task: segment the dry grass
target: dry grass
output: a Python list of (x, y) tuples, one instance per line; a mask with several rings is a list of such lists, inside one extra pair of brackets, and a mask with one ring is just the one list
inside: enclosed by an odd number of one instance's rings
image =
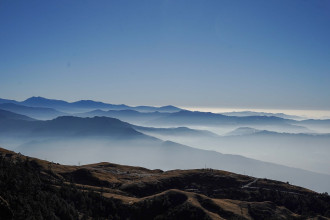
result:
[[(43, 160), (28, 157), (16, 154), (15, 152), (0, 148), (0, 155), (14, 159), (19, 157), (23, 160), (27, 158), (40, 166), (41, 172), (45, 175), (51, 175), (55, 178), (61, 179), (64, 184), (71, 184), (66, 177), (76, 171), (83, 170), (87, 170), (86, 178), (91, 178), (102, 183), (108, 183), (108, 186), (100, 185), (88, 185), (75, 182), (73, 183), (82, 190), (92, 190), (99, 193), (103, 196), (109, 198), (114, 198), (120, 200), (125, 204), (131, 205), (145, 201), (154, 199), (172, 192), (185, 195), (187, 198), (186, 203), (203, 211), (212, 219), (225, 219), (225, 217), (221, 216), (221, 212), (217, 212), (214, 210), (220, 210), (224, 213), (232, 213), (229, 215), (237, 216), (243, 219), (252, 219), (249, 213), (249, 207), (268, 210), (278, 217), (283, 219), (290, 218), (296, 218), (300, 215), (293, 213), (286, 208), (277, 206), (269, 202), (250, 202), (227, 199), (212, 198), (201, 193), (191, 192), (180, 189), (165, 188), (158, 192), (157, 191), (147, 196), (137, 196), (128, 191), (125, 191), (126, 187), (135, 187), (138, 189), (148, 186), (158, 186), (173, 181), (185, 181), (193, 176), (199, 178), (210, 177), (233, 181), (240, 187), (254, 180), (254, 178), (225, 171), (206, 169), (178, 170), (173, 170), (164, 172), (160, 170), (150, 170), (145, 168), (121, 165), (105, 162), (80, 166), (74, 166), (62, 165)], [(264, 179), (258, 179), (255, 185), (264, 188), (289, 191), (304, 194), (314, 193), (313, 191), (281, 182)], [(201, 203), (201, 201), (207, 201), (212, 203), (213, 207), (211, 209)], [(79, 178), (85, 179), (84, 175)]]

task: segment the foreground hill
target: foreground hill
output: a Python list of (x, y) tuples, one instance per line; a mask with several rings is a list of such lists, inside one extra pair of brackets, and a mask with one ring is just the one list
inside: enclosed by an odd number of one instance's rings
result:
[(259, 219), (330, 219), (330, 197), (326, 194), (319, 194), (307, 189), (276, 181), (265, 179), (258, 179), (248, 176), (217, 170), (208, 169), (186, 170), (173, 170), (165, 172), (161, 170), (151, 170), (139, 167), (125, 166), (109, 163), (100, 163), (81, 166), (66, 166), (46, 161), (28, 157), (0, 148), (0, 219), (141, 219)]

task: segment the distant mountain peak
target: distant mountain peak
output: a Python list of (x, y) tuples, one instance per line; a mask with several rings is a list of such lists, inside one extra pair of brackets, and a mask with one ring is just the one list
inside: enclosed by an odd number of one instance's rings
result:
[(33, 96), (31, 97), (26, 99), (25, 101), (30, 101), (34, 100), (41, 101), (39, 100), (47, 101), (51, 101), (49, 100), (54, 101), (61, 101), (63, 100), (58, 100), (45, 98), (40, 96)]
[[(32, 97), (31, 97), (22, 102), (24, 104), (52, 104), (57, 103), (68, 104), (68, 102), (62, 100), (50, 99), (39, 96), (34, 96)], [(41, 105), (40, 107), (42, 107)]]
[(162, 106), (158, 109), (165, 109), (176, 110), (180, 111), (181, 109), (172, 105), (165, 105), (167, 106)]
[(233, 136), (248, 135), (258, 133), (262, 131), (254, 128), (248, 127), (240, 127), (226, 134), (226, 136)]

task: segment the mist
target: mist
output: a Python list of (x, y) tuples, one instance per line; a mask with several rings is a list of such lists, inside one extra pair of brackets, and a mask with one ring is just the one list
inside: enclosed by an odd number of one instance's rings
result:
[[(140, 139), (134, 139), (128, 140), (99, 137), (51, 138), (45, 138), (25, 139), (26, 142), (22, 144), (13, 140), (12, 144), (17, 143), (11, 149), (15, 151), (31, 157), (35, 157), (57, 163), (72, 165), (81, 165), (102, 162), (108, 162), (136, 166), (140, 166), (152, 169), (160, 169), (164, 170), (179, 169), (193, 169), (208, 168), (219, 169), (262, 178), (266, 178), (280, 180), (309, 188), (319, 192), (330, 191), (329, 185), (330, 175), (321, 174), (300, 169), (291, 168), (286, 166), (251, 159), (237, 155), (225, 154), (213, 151), (208, 151), (190, 147), (173, 142), (164, 142), (158, 139), (150, 139), (146, 140)], [(6, 145), (11, 142), (7, 138)], [(7, 145), (2, 147), (10, 148)]]
[(314, 128), (328, 128), (328, 120), (305, 120), (299, 121), (275, 117), (261, 116), (241, 117), (227, 116), (209, 113), (182, 111), (171, 113), (126, 111), (112, 111), (101, 111), (102, 114), (110, 114), (121, 119), (105, 117), (93, 117), (93, 113), (99, 115), (100, 111), (89, 112), (87, 117), (62, 116), (52, 120), (36, 120), (12, 113), (3, 111), (0, 123), (0, 146), (19, 152), (25, 155), (59, 163), (71, 165), (79, 165), (102, 162), (109, 162), (162, 170), (177, 169), (214, 168), (258, 177), (285, 181), (321, 192), (329, 192), (330, 174), (329, 152), (330, 135), (316, 132)]
[(315, 135), (293, 134), (264, 134), (228, 136), (211, 137), (181, 136), (155, 134), (151, 132), (144, 132), (147, 134), (152, 135), (163, 140), (168, 140), (193, 147), (206, 150), (212, 150), (227, 154), (235, 154), (245, 156), (251, 158), (275, 163), (308, 170), (316, 172), (330, 174), (330, 151), (329, 147), (330, 139), (330, 135)]

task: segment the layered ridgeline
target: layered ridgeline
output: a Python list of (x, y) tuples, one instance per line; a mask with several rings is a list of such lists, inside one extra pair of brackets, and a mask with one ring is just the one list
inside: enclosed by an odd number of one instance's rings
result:
[(288, 119), (300, 120), (307, 119), (304, 117), (292, 115), (288, 115), (283, 113), (273, 113), (263, 112), (245, 111), (235, 111), (233, 112), (225, 112), (221, 113), (221, 114), (229, 116), (245, 117), (246, 116), (273, 116)]
[(135, 107), (122, 104), (117, 105), (89, 100), (82, 100), (74, 102), (68, 102), (61, 100), (57, 100), (40, 97), (32, 97), (20, 102), (13, 100), (4, 99), (0, 99), (0, 109), (7, 110), (17, 113), (40, 119), (51, 119), (60, 116), (97, 110), (135, 110), (141, 112), (152, 112), (156, 111), (161, 112), (176, 112), (182, 110), (174, 106), (164, 106), (160, 107), (148, 106), (135, 106)]
[(318, 194), (313, 191), (282, 182), (242, 175), (219, 170), (205, 169), (164, 171), (160, 170), (152, 170), (140, 167), (124, 166), (106, 162), (80, 166), (67, 166), (43, 160), (28, 157), (0, 148), (0, 218), (8, 220), (15, 219), (199, 219), (240, 219), (244, 220), (257, 219), (330, 219), (330, 197), (326, 194)]
[(228, 132), (234, 128), (242, 127), (246, 126), (275, 131), (295, 133), (308, 132), (330, 132), (330, 120), (305, 120), (301, 117), (290, 115), (259, 112), (236, 112), (217, 114), (206, 112), (194, 112), (181, 109), (170, 105), (161, 107), (147, 106), (130, 106), (122, 104), (112, 104), (88, 100), (82, 100), (75, 102), (68, 102), (61, 100), (57, 100), (40, 97), (32, 97), (24, 101), (19, 101), (4, 99), (0, 99), (0, 109), (9, 111), (38, 119), (53, 119), (59, 116), (70, 115), (85, 117), (104, 116), (117, 118), (124, 121), (135, 124), (164, 127), (165, 126), (197, 126), (220, 127)]
[(4, 99), (0, 99), (0, 109), (5, 110), (24, 115), (34, 118), (43, 120), (48, 119), (53, 119), (59, 116), (69, 115), (73, 116), (86, 117), (102, 116), (113, 117), (131, 123), (146, 126), (166, 127), (173, 126), (197, 126), (208, 127), (211, 129), (218, 129), (219, 132), (225, 133), (240, 127), (252, 127), (258, 129), (292, 133), (301, 133), (322, 132), (330, 133), (330, 120), (302, 120), (303, 118), (295, 116), (282, 114), (276, 114), (260, 112), (237, 112), (218, 114), (207, 112), (194, 112), (181, 109), (170, 105), (161, 107), (147, 106), (136, 106), (134, 107), (122, 104), (117, 105), (89, 100), (82, 100), (75, 102), (68, 102), (61, 100), (48, 99), (41, 97), (32, 97), (24, 101), (19, 101)]
[(36, 119), (34, 119), (24, 115), (19, 114), (4, 110), (0, 109), (0, 119), (1, 121), (10, 120), (17, 120), (32, 121)]
[(175, 112), (141, 112), (134, 110), (98, 110), (100, 109), (87, 112), (74, 114), (75, 116), (84, 117), (92, 117), (97, 116), (114, 117), (127, 122), (144, 126), (163, 127), (178, 127), (182, 126), (195, 127), (200, 127), (216, 131), (223, 134), (240, 127), (252, 127), (257, 129), (291, 133), (330, 133), (330, 120), (296, 120), (278, 117), (278, 116), (259, 115), (247, 116), (229, 116), (222, 114), (217, 114), (209, 112), (203, 112), (182, 110)]
[(137, 130), (149, 135), (159, 138), (163, 140), (168, 140), (182, 144), (206, 150), (212, 150), (229, 154), (237, 154), (256, 159), (309, 170), (322, 173), (330, 174), (330, 148), (330, 134), (308, 133), (294, 133), (276, 132), (247, 127), (240, 127), (222, 135), (218, 135), (205, 131), (196, 133), (187, 128), (144, 128), (136, 127)]
[[(101, 161), (107, 161), (117, 163), (142, 166), (147, 168), (168, 170), (171, 169), (189, 169), (206, 167), (225, 170), (238, 173), (251, 175), (261, 178), (268, 178), (286, 181), (298, 185), (306, 187), (319, 192), (329, 192), (330, 175), (323, 174), (261, 161), (252, 159), (237, 155), (223, 154), (218, 152), (205, 150), (194, 148), (174, 142), (169, 141), (165, 141), (143, 133), (152, 130), (165, 131), (169, 134), (173, 134), (173, 130), (150, 128), (135, 126), (117, 119), (105, 117), (83, 118), (69, 116), (66, 116), (47, 121), (29, 120), (24, 120), (17, 118), (8, 118), (0, 119), (0, 141), (3, 146), (13, 146), (11, 149), (24, 154), (66, 164), (80, 164), (95, 163)], [(210, 132), (198, 130), (181, 128), (177, 128), (175, 134), (196, 135), (218, 138), (218, 136)]]
[(33, 118), (40, 119), (50, 119), (55, 118), (59, 116), (63, 116), (68, 114), (51, 108), (37, 107), (33, 107), (27, 106), (11, 103), (2, 103), (4, 104), (0, 104), (0, 108), (1, 110), (5, 110), (13, 112), (20, 114), (26, 115)]
[[(67, 164), (82, 164), (106, 161), (164, 169), (212, 167), (252, 175), (288, 181), (322, 192), (329, 191), (330, 157), (329, 145), (330, 141), (330, 120), (305, 120), (301, 118), (282, 114), (247, 112), (219, 114), (188, 111), (172, 106), (161, 107), (116, 105), (86, 100), (75, 102), (68, 102), (60, 100), (53, 100), (40, 97), (33, 97), (21, 102), (10, 100), (0, 99), (0, 144), (32, 156), (35, 156)], [(35, 119), (53, 119), (41, 121)], [(301, 168), (302, 170), (287, 167)], [(260, 161), (272, 162), (266, 163)]]

